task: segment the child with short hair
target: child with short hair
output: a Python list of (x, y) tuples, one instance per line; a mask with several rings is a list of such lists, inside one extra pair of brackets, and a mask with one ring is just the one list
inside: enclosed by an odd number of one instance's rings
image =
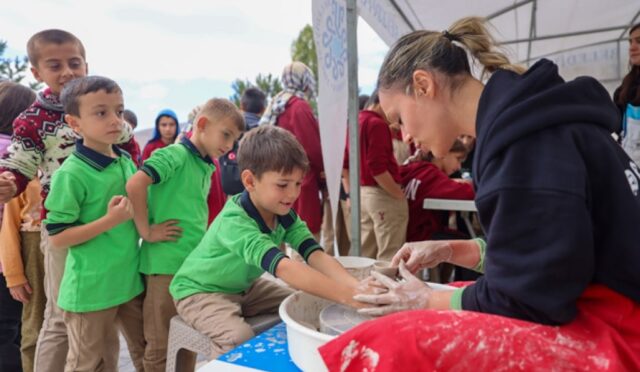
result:
[(472, 184), (468, 182), (459, 182), (448, 177), (459, 170), (467, 154), (467, 148), (461, 141), (456, 141), (447, 155), (441, 158), (436, 158), (429, 152), (420, 152), (419, 158), (414, 161), (400, 167), (400, 174), (405, 195), (409, 205), (409, 223), (407, 227), (407, 242), (420, 241), (434, 239), (434, 234), (454, 234), (447, 227), (448, 213), (441, 211), (424, 210), (423, 205), (424, 198), (472, 200), (475, 195)]
[(134, 365), (139, 372), (143, 370), (142, 361), (144, 346), (142, 323), (142, 294), (144, 287), (138, 268), (139, 261), (138, 236), (132, 220), (133, 210), (125, 191), (126, 180), (134, 174), (136, 167), (128, 154), (115, 145), (122, 132), (123, 97), (120, 87), (112, 80), (97, 75), (73, 80), (62, 90), (61, 99), (66, 113), (64, 121), (83, 138), (77, 142), (75, 150), (55, 173), (52, 180), (50, 196), (44, 203), (49, 213), (44, 221), (52, 247), (70, 247), (58, 298), (58, 306), (64, 310), (64, 321), (68, 329), (69, 345), (65, 371), (90, 371), (103, 369), (108, 351), (105, 335), (117, 331), (116, 324), (120, 326), (127, 341)]
[(167, 146), (154, 152), (127, 184), (127, 190), (134, 206), (136, 227), (143, 238), (140, 271), (145, 276), (146, 292), (143, 308), (146, 346), (144, 364), (145, 371), (165, 371), (170, 319), (177, 313), (169, 291), (169, 283), (186, 257), (198, 244), (206, 231), (208, 215), (207, 198), (209, 193), (212, 174), (215, 170), (213, 159), (229, 151), (244, 128), (244, 122), (240, 112), (229, 100), (214, 98), (205, 103), (195, 118), (191, 137), (184, 136), (180, 143)]
[[(360, 150), (361, 224), (361, 251), (363, 256), (381, 260), (390, 261), (394, 254), (405, 242), (408, 219), (408, 206), (401, 187), (398, 166), (393, 150), (391, 129), (384, 113), (381, 109), (377, 90), (372, 93), (365, 110), (361, 111), (358, 116), (359, 128)], [(343, 175), (349, 166), (348, 147), (343, 166)], [(349, 184), (347, 175), (343, 183), (348, 193)]]
[[(45, 83), (48, 87), (37, 95), (36, 101), (13, 122), (14, 132), (8, 154), (0, 160), (0, 203), (4, 203), (24, 191), (29, 181), (37, 176), (39, 169), (43, 201), (47, 201), (52, 175), (75, 149), (76, 141), (79, 137), (63, 119), (64, 111), (59, 99), (60, 93), (65, 84), (75, 78), (86, 76), (87, 68), (85, 49), (81, 41), (74, 35), (66, 31), (55, 29), (49, 29), (37, 33), (28, 40), (27, 49), (33, 75), (37, 80)], [(46, 229), (42, 229), (41, 248), (45, 256), (45, 291), (47, 299), (44, 320), (37, 342), (35, 361), (35, 370), (58, 371), (63, 370), (68, 348), (66, 327), (62, 317), (62, 311), (56, 304), (60, 283), (64, 269), (67, 253), (67, 249), (51, 249)], [(107, 368), (116, 368), (118, 361), (118, 334), (114, 333), (105, 335), (113, 349), (106, 362)], [(128, 125), (123, 125), (121, 136), (117, 142), (122, 143), (132, 140), (132, 131)], [(46, 211), (43, 207), (43, 219), (46, 215)]]
[[(246, 133), (239, 147), (239, 160), (242, 180), (246, 190), (230, 199), (193, 252), (188, 256), (172, 281), (170, 289), (179, 314), (185, 322), (210, 338), (214, 358), (252, 337), (253, 331), (243, 318), (268, 313), (276, 313), (282, 300), (293, 291), (261, 277), (265, 270), (293, 287), (337, 302), (356, 307), (360, 304), (352, 299), (358, 282), (332, 257), (324, 253), (305, 224), (291, 208), (300, 193), (302, 181), (309, 165), (304, 149), (287, 130), (273, 126), (261, 126)], [(309, 265), (289, 259), (277, 248), (286, 241), (306, 260)]]
[[(240, 100), (240, 106), (245, 122), (245, 131), (248, 131), (258, 126), (261, 116), (264, 112), (266, 107), (266, 96), (264, 92), (258, 88), (252, 86), (244, 90)], [(219, 158), (221, 169), (220, 173), (223, 190), (226, 195), (234, 195), (244, 191), (244, 187), (240, 178), (240, 173), (237, 161), (237, 153), (239, 144), (239, 140), (234, 143), (234, 147), (230, 152)]]

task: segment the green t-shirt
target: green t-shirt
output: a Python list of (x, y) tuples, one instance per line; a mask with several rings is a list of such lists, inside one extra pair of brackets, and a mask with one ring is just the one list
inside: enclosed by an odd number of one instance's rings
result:
[[(59, 307), (69, 312), (86, 312), (107, 309), (127, 302), (142, 292), (144, 288), (142, 278), (138, 271), (139, 259), (138, 236), (133, 220), (128, 220), (86, 242), (70, 247), (60, 288), (58, 300)], [(48, 214), (44, 222), (50, 235), (54, 235), (70, 227), (87, 224), (104, 216), (107, 212), (107, 206), (112, 197), (118, 195), (126, 195), (125, 186), (127, 181), (136, 171), (135, 165), (128, 154), (114, 147), (118, 158), (111, 158), (94, 151), (77, 141), (76, 149), (53, 175), (50, 191), (45, 203)]]
[(286, 256), (277, 248), (283, 242), (287, 242), (303, 256), (306, 261), (314, 250), (322, 249), (314, 239), (306, 224), (292, 210), (288, 215), (278, 216), (276, 228), (272, 231), (267, 226), (252, 202), (247, 191), (230, 198), (197, 247), (187, 258), (171, 282), (170, 291), (174, 299), (178, 300), (197, 293), (211, 293), (216, 292), (236, 294), (247, 290), (256, 279), (266, 271), (274, 275), (278, 263)]
[(175, 274), (186, 257), (198, 244), (205, 233), (208, 220), (208, 210), (207, 199), (210, 189), (212, 173), (215, 169), (214, 162), (207, 156), (203, 158), (190, 140), (185, 137), (180, 144), (171, 145), (155, 151), (150, 158), (146, 160), (141, 170), (151, 177), (154, 184), (149, 187), (148, 202), (149, 224), (155, 224), (174, 219), (179, 221), (178, 226), (183, 229), (181, 237), (174, 242), (170, 241), (152, 243), (143, 241), (140, 265), (140, 271), (146, 275), (155, 274)]

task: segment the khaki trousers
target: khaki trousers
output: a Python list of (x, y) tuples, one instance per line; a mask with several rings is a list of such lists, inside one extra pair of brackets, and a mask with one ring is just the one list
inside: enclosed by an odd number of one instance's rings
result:
[(90, 312), (78, 313), (65, 311), (63, 316), (68, 332), (69, 348), (65, 372), (75, 372), (112, 371), (117, 372), (119, 368), (107, 368), (105, 364), (109, 350), (109, 346), (104, 336), (106, 334), (117, 332), (117, 324), (121, 328), (127, 343), (132, 361), (136, 371), (140, 372), (144, 371), (142, 362), (145, 346), (142, 323), (142, 294), (128, 302), (108, 309)]
[(406, 241), (406, 233), (408, 221), (408, 205), (406, 199), (400, 200), (392, 197), (385, 191), (379, 187), (367, 186), (361, 186), (361, 251), (363, 256), (386, 261), (391, 261), (394, 255)]
[(204, 293), (199, 293), (177, 301), (176, 305), (178, 313), (187, 324), (210, 338), (212, 349), (211, 359), (214, 359), (249, 339), (255, 336), (249, 324), (244, 321), (244, 317), (250, 317), (263, 314), (277, 314), (280, 303), (294, 291), (290, 289), (279, 285), (272, 281), (261, 278), (258, 278), (248, 290), (242, 294)]
[(21, 347), (22, 367), (24, 372), (32, 372), (34, 369), (34, 361), (36, 345), (39, 333), (42, 326), (46, 302), (46, 298), (44, 288), (44, 256), (40, 250), (41, 232), (20, 232), (21, 240), (22, 256), (24, 267), (24, 272), (32, 291), (29, 302), (23, 305), (21, 333)]
[[(143, 304), (143, 314), (144, 336), (146, 342), (146, 346), (144, 354), (144, 370), (147, 372), (164, 372), (166, 368), (166, 360), (168, 345), (169, 328), (171, 318), (177, 314), (173, 299), (169, 292), (169, 286), (174, 275), (145, 275), (146, 287), (146, 291)], [(196, 361), (194, 354), (182, 360), (184, 370), (194, 370)]]
[[(34, 363), (36, 372), (64, 371), (68, 351), (68, 344), (67, 329), (63, 319), (63, 310), (58, 307), (57, 302), (60, 285), (64, 271), (68, 248), (56, 248), (50, 244), (47, 231), (44, 227), (41, 232), (40, 248), (44, 256), (44, 287), (46, 298), (46, 302), (43, 321), (36, 347)], [(105, 368), (112, 370), (118, 367), (119, 347), (118, 332), (114, 329), (103, 335), (108, 351), (105, 355)]]

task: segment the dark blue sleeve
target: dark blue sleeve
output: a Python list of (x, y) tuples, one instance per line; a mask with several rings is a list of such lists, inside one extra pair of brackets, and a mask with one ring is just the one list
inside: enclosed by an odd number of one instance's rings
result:
[(462, 309), (495, 314), (527, 320), (543, 324), (563, 324), (572, 320), (577, 313), (576, 301), (591, 281), (594, 273), (594, 255), (591, 218), (585, 200), (579, 196), (552, 190), (537, 190), (513, 188), (497, 191), (477, 201), (480, 211), (483, 204), (489, 207), (485, 212), (485, 218), (490, 218), (485, 261), (485, 276), (463, 291), (462, 300)]

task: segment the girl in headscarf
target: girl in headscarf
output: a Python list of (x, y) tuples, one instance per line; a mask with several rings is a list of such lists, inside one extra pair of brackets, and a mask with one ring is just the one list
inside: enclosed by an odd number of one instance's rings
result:
[(180, 132), (179, 123), (176, 113), (172, 110), (168, 109), (164, 109), (158, 113), (155, 122), (155, 127), (152, 138), (145, 146), (142, 156), (142, 162), (151, 156), (152, 152), (160, 148), (162, 148), (174, 143), (177, 137)]
[(295, 61), (284, 67), (281, 77), (284, 89), (277, 95), (272, 100), (259, 124), (277, 125), (292, 132), (305, 150), (310, 163), (310, 169), (303, 180), (301, 194), (294, 205), (294, 209), (301, 219), (306, 222), (311, 232), (319, 239), (322, 220), (322, 202), (320, 198), (320, 190), (324, 189), (324, 182), (323, 178), (324, 170), (320, 140), (319, 125), (307, 100), (315, 95), (316, 84), (313, 73), (304, 63)]

